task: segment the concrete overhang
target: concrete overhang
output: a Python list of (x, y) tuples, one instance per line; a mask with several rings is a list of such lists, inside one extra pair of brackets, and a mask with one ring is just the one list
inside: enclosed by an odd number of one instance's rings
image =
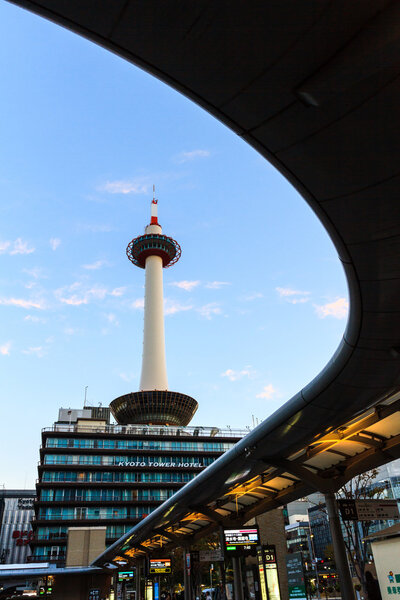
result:
[[(351, 309), (342, 342), (323, 372), (228, 453), (135, 528), (112, 551), (139, 544), (150, 550), (157, 525), (176, 535), (203, 535), (209, 526), (205, 515), (187, 512), (193, 489), (199, 492), (193, 503), (231, 518), (235, 508), (240, 519), (306, 493), (334, 469), (344, 477), (398, 456), (399, 419), (397, 410), (381, 418), (396, 399), (400, 381), (400, 159), (399, 144), (400, 54), (399, 3), (386, 0), (315, 0), (305, 4), (294, 0), (275, 2), (232, 0), (187, 2), (183, 0), (105, 0), (100, 3), (90, 0), (13, 0), (18, 4), (99, 44), (158, 77), (209, 111), (260, 152), (293, 184), (318, 216), (334, 243), (347, 278)], [(341, 432), (356, 426), (359, 419), (377, 418), (375, 423), (340, 441)], [(238, 493), (236, 486), (251, 486), (260, 475), (265, 479), (258, 488)], [(258, 497), (258, 489), (263, 497), (253, 511), (251, 498)], [(388, 430), (380, 430), (380, 420)]]

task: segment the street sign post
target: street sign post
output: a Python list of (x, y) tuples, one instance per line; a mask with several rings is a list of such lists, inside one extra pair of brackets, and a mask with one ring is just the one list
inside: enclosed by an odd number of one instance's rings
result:
[(366, 500), (344, 499), (338, 499), (338, 507), (343, 520), (366, 521), (380, 520), (395, 519), (399, 519), (400, 513), (399, 515), (398, 502), (395, 500)]
[(199, 561), (202, 562), (214, 562), (223, 561), (224, 559), (223, 553), (221, 548), (217, 548), (219, 549), (209, 550), (203, 550), (199, 551)]

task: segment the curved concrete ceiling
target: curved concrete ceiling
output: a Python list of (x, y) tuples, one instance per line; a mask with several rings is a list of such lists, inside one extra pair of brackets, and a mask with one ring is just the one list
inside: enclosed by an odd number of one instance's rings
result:
[[(299, 191), (318, 216), (334, 242), (347, 276), (350, 294), (350, 316), (342, 342), (328, 365), (313, 381), (250, 434), (254, 460), (272, 464), (274, 457), (287, 457), (392, 395), (400, 385), (400, 167), (399, 163), (400, 125), (400, 29), (392, 24), (400, 23), (400, 3), (387, 0), (310, 0), (307, 4), (293, 0), (262, 1), (226, 0), (169, 1), (147, 0), (12, 0), (16, 3), (72, 30), (105, 47), (160, 78), (208, 110), (266, 157)], [(244, 460), (246, 446), (229, 451), (231, 466)]]

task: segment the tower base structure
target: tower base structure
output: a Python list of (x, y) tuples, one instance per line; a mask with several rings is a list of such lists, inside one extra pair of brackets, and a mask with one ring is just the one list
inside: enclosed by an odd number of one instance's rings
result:
[(187, 395), (177, 392), (166, 390), (148, 390), (144, 391), (134, 392), (116, 398), (111, 402), (110, 406), (112, 413), (118, 424), (126, 425), (131, 424), (142, 424), (186, 426), (190, 422), (198, 408), (198, 402), (193, 398)]

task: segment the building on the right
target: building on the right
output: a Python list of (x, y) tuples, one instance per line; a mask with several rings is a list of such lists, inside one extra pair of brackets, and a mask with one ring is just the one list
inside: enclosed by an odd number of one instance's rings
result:
[(285, 526), (287, 548), (288, 554), (299, 552), (301, 552), (304, 566), (306, 570), (310, 570), (314, 559), (311, 542), (311, 538), (310, 525), (308, 521), (299, 521)]
[(313, 545), (314, 552), (316, 561), (317, 559), (327, 560), (327, 547), (332, 544), (332, 540), (326, 506), (323, 502), (308, 509), (309, 522)]

